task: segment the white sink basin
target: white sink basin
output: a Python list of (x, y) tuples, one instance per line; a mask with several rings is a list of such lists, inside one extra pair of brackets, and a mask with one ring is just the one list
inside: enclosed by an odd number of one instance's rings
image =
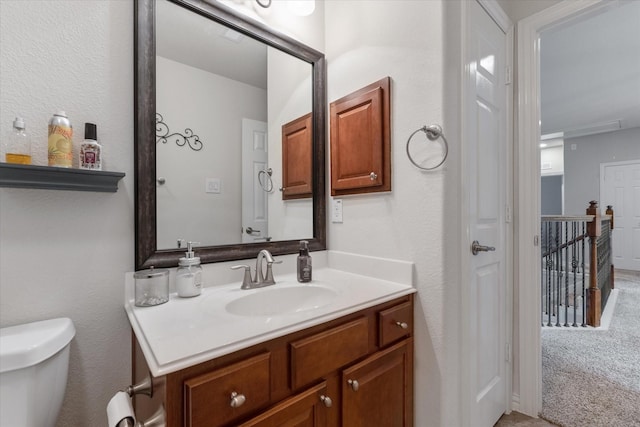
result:
[(325, 306), (331, 303), (337, 295), (336, 291), (330, 288), (319, 285), (302, 285), (294, 287), (280, 287), (276, 284), (275, 286), (257, 290), (253, 293), (237, 298), (226, 304), (225, 309), (228, 313), (241, 316), (268, 316), (292, 314), (315, 309)]

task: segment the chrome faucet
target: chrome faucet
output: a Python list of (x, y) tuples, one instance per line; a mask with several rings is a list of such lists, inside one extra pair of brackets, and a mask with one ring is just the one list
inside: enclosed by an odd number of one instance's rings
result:
[[(282, 261), (275, 261), (271, 253), (268, 250), (264, 249), (257, 254), (255, 274), (253, 281), (251, 277), (251, 267), (247, 265), (239, 265), (231, 267), (231, 269), (237, 269), (244, 268), (245, 270), (241, 289), (252, 289), (272, 285), (276, 283), (273, 276), (272, 265), (282, 263)], [(266, 278), (263, 268), (263, 262), (265, 259), (267, 264), (266, 269)]]

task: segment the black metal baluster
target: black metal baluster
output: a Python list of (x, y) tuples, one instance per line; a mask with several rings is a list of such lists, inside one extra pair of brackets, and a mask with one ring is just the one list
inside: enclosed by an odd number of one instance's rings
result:
[(560, 326), (560, 303), (561, 297), (560, 293), (561, 283), (561, 279), (560, 275), (561, 271), (561, 253), (560, 248), (561, 228), (561, 224), (558, 220), (556, 223), (556, 234), (555, 238), (556, 242), (556, 278), (555, 282), (556, 286), (556, 300), (554, 306), (556, 317), (556, 322), (555, 326), (558, 327)]
[(573, 321), (572, 326), (575, 327), (577, 326), (576, 320), (577, 314), (577, 276), (576, 268), (577, 266), (576, 256), (577, 234), (577, 222), (573, 221), (572, 224), (572, 239), (573, 243), (572, 248), (572, 261), (573, 287)]
[(547, 326), (552, 326), (551, 319), (552, 304), (551, 300), (552, 284), (552, 279), (551, 274), (552, 266), (551, 243), (551, 231), (552, 227), (550, 222), (547, 225), (547, 258), (546, 262), (547, 274)]
[(563, 268), (564, 275), (564, 279), (565, 305), (565, 313), (564, 326), (567, 327), (569, 326), (568, 321), (569, 291), (569, 277), (568, 273), (569, 259), (569, 251), (568, 242), (569, 244), (568, 234), (569, 222), (564, 223), (565, 233), (565, 238), (564, 242), (565, 262)]
[(545, 255), (544, 257), (545, 251), (545, 247), (543, 243), (543, 240), (545, 236), (545, 222), (541, 222), (541, 263), (540, 267), (541, 271), (541, 307), (542, 311), (541, 316), (541, 326), (544, 326), (544, 281), (545, 283), (544, 275)]
[(586, 306), (585, 283), (585, 256), (586, 234), (586, 222), (583, 221), (582, 224), (582, 258), (581, 260), (582, 278), (582, 327), (586, 327)]

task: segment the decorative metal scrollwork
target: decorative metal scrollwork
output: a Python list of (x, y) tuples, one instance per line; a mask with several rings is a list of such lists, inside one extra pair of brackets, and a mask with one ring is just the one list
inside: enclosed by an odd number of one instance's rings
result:
[(188, 145), (193, 151), (199, 151), (204, 147), (197, 134), (195, 136), (190, 128), (185, 128), (185, 134), (177, 133), (170, 133), (168, 125), (164, 123), (162, 115), (156, 112), (156, 143), (161, 142), (165, 144), (170, 140), (173, 140), (179, 146), (183, 146)]

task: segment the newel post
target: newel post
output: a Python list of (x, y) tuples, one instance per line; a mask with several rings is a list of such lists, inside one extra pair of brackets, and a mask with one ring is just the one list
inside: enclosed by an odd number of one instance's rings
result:
[[(613, 244), (612, 240), (614, 225), (614, 212), (612, 204), (607, 206), (606, 214), (610, 216), (610, 240), (609, 244), (611, 245)], [(614, 289), (615, 281), (615, 274), (613, 262), (611, 262), (610, 273), (611, 289)]]
[(590, 238), (589, 282), (587, 312), (587, 324), (594, 327), (600, 327), (601, 309), (601, 293), (598, 287), (597, 278), (598, 257), (597, 254), (597, 240), (601, 233), (601, 216), (598, 207), (597, 201), (591, 201), (589, 206), (586, 210), (586, 214), (594, 216), (593, 220), (587, 224), (587, 233)]

